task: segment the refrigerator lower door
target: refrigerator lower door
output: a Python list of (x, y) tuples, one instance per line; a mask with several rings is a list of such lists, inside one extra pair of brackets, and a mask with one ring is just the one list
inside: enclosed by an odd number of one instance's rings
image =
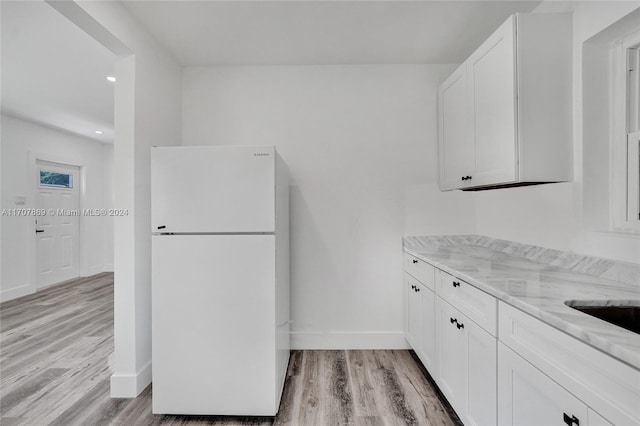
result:
[(153, 414), (248, 415), (272, 416), (277, 413), (276, 378), (275, 305), (275, 235), (163, 235), (152, 237), (153, 260), (152, 287)]

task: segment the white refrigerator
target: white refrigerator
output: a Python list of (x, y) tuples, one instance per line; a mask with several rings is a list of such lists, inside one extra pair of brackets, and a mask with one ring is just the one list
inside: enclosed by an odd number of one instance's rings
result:
[(151, 160), (152, 250), (152, 358), (153, 384), (152, 407), (155, 414), (240, 415), (272, 416), (277, 413), (284, 383), (290, 353), (289, 316), (289, 262), (288, 169), (273, 146), (183, 146), (152, 148)]

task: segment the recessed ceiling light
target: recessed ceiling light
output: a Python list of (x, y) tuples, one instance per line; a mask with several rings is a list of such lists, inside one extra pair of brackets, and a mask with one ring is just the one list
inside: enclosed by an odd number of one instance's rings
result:
[(96, 130), (95, 133), (99, 135), (103, 134), (103, 131), (99, 130)]
[(113, 76), (107, 76), (106, 79), (111, 82), (115, 82), (116, 80), (117, 79)]

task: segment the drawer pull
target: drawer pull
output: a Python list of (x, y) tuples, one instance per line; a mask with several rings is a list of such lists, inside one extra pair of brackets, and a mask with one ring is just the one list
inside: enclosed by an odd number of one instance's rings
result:
[(450, 323), (452, 324), (456, 323), (457, 325), (457, 319), (451, 317), (450, 319)]
[(566, 425), (571, 426), (579, 426), (579, 419), (574, 415), (571, 416), (571, 418), (568, 414), (564, 413), (563, 414), (563, 420)]
[(417, 264), (418, 262), (418, 260), (414, 259), (412, 261), (413, 264)]
[(464, 328), (464, 324), (462, 323), (457, 323), (456, 325), (458, 329), (462, 329)]
[(416, 288), (416, 286), (415, 285), (411, 285), (411, 287), (414, 291)]
[(416, 287), (415, 290), (416, 292), (420, 292), (420, 288)]
[(453, 287), (458, 287), (460, 286), (460, 282), (453, 281), (455, 282), (452, 283)]

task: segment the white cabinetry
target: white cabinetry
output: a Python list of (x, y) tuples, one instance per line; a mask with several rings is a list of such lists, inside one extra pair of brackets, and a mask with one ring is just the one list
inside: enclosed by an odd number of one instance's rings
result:
[(489, 295), (463, 281), (441, 271), (413, 256), (405, 254), (406, 338), (463, 422), (468, 425), (496, 425), (496, 331), (497, 300)]
[(435, 269), (434, 267), (407, 254), (405, 258), (405, 280), (406, 314), (406, 339), (419, 357), (427, 370), (431, 372), (436, 368), (435, 313), (435, 304), (434, 281)]
[(442, 189), (447, 189), (463, 187), (471, 184), (471, 180), (460, 180), (474, 169), (474, 147), (471, 142), (470, 129), (467, 123), (468, 119), (467, 90), (467, 69), (466, 64), (462, 64), (438, 89), (438, 107), (439, 155), (440, 161), (439, 178)]
[(459, 415), (466, 411), (467, 402), (468, 346), (465, 333), (454, 319), (459, 318), (463, 324), (462, 315), (439, 297), (437, 297), (436, 310), (436, 320), (439, 366), (437, 374), (437, 381), (444, 395)]
[(536, 425), (603, 426), (640, 424), (640, 371), (608, 355), (469, 284), (407, 253), (405, 257), (406, 319), (406, 338), (465, 425)]
[(407, 304), (407, 317), (406, 338), (410, 346), (416, 351), (419, 345), (421, 334), (421, 299), (419, 294), (420, 288), (419, 282), (409, 274), (405, 273), (405, 285)]
[(501, 301), (499, 307), (499, 334), (500, 338), (498, 399), (499, 423), (504, 425), (533, 424), (528, 418), (541, 419), (540, 424), (598, 425), (607, 424), (625, 425), (640, 424), (640, 371), (626, 365), (572, 337)]
[(421, 291), (421, 334), (420, 349), (418, 354), (423, 364), (428, 371), (435, 371), (437, 366), (436, 341), (435, 308), (435, 303), (436, 297), (434, 291), (424, 286)]
[(439, 386), (452, 406), (465, 424), (470, 425), (496, 425), (496, 338), (490, 334), (477, 324), (441, 298), (436, 297), (436, 338), (438, 351), (439, 367), (437, 374)]
[(518, 14), (512, 16), (491, 35), (440, 87), (438, 93), (439, 115), (439, 183), (442, 190), (459, 189), (546, 182), (566, 181), (571, 179), (572, 114), (571, 87), (572, 30), (570, 14)]
[(587, 407), (571, 394), (503, 344), (499, 342), (498, 387), (499, 415), (499, 425), (506, 425), (585, 425), (587, 421)]
[(498, 183), (507, 183), (516, 181), (517, 164), (516, 151), (516, 86), (515, 76), (516, 72), (515, 49), (515, 17), (511, 17), (490, 37), (480, 47), (466, 62), (469, 82), (469, 108), (471, 133), (475, 155), (475, 168), (470, 181), (474, 186)]

